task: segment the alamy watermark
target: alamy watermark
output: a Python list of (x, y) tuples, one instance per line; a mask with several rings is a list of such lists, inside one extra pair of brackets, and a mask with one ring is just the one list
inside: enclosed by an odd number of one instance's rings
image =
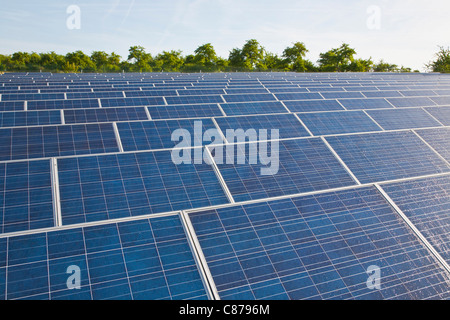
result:
[[(275, 175), (279, 172), (279, 129), (274, 129), (270, 130), (264, 129), (259, 130), (253, 129), (246, 130), (240, 129), (235, 130), (231, 129), (226, 130), (225, 138), (230, 143), (224, 144), (224, 138), (219, 130), (215, 129), (209, 129), (203, 132), (203, 125), (202, 121), (195, 121), (193, 136), (189, 130), (185, 129), (178, 129), (173, 132), (171, 137), (172, 141), (178, 143), (172, 151), (172, 160), (175, 165), (190, 164), (212, 164), (211, 156), (215, 163), (219, 165), (225, 164), (250, 165), (261, 165), (260, 174), (264, 176)], [(207, 147), (210, 153), (202, 148), (206, 143), (210, 143)]]
[(372, 5), (367, 8), (367, 12), (368, 16), (366, 23), (369, 30), (380, 30), (381, 28), (382, 10), (380, 6), (376, 5)]
[(374, 266), (371, 266), (367, 269), (367, 273), (369, 277), (367, 280), (366, 284), (368, 289), (373, 290), (381, 290), (381, 268), (377, 266), (373, 265)]
[(81, 10), (79, 6), (75, 5), (71, 5), (67, 7), (66, 12), (69, 16), (67, 18), (66, 23), (66, 27), (70, 30), (77, 30), (81, 29)]

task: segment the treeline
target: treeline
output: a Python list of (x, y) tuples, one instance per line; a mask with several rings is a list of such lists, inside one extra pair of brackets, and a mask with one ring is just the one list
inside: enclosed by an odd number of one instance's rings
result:
[(108, 53), (101, 51), (95, 51), (88, 55), (80, 51), (73, 52), (61, 55), (54, 52), (44, 53), (35, 53), (17, 52), (11, 55), (0, 55), (0, 71), (31, 72), (125, 72), (192, 72), (277, 71), (312, 72), (411, 72), (410, 68), (399, 67), (398, 65), (387, 63), (382, 60), (376, 64), (371, 58), (367, 59), (356, 58), (356, 50), (344, 43), (339, 47), (320, 54), (320, 59), (315, 63), (305, 58), (308, 51), (304, 43), (298, 42), (285, 49), (281, 56), (268, 52), (257, 40), (253, 39), (246, 42), (242, 48), (234, 48), (227, 59), (218, 56), (214, 48), (210, 43), (202, 45), (195, 50), (194, 54), (184, 56), (181, 51), (164, 51), (154, 56), (146, 51), (143, 46), (134, 46), (129, 49), (129, 54), (126, 60), (116, 53)]

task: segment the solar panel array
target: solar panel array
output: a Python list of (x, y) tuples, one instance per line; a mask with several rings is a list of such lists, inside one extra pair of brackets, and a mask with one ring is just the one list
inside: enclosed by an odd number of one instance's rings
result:
[[(212, 300), (217, 299), (259, 300), (271, 299), (450, 299), (450, 76), (438, 74), (297, 74), (293, 73), (173, 74), (82, 74), (8, 73), (0, 75), (0, 289), (0, 299), (88, 299)], [(222, 155), (226, 161), (220, 162), (219, 146), (244, 151), (258, 149), (258, 141), (234, 141), (226, 132), (240, 129), (244, 131), (279, 130), (279, 135), (267, 134), (268, 147), (279, 146), (277, 174), (262, 175), (265, 164), (252, 164), (248, 156), (241, 165), (237, 153)], [(181, 148), (173, 135), (179, 130), (185, 134), (203, 133), (216, 128), (222, 136), (214, 141), (197, 137)], [(193, 163), (175, 164), (174, 154), (196, 159)], [(372, 270), (379, 270), (379, 286), (372, 287)]]

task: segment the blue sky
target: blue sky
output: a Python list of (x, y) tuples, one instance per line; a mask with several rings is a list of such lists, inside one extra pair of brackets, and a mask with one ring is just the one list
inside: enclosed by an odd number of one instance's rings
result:
[[(185, 54), (191, 54), (201, 44), (211, 42), (220, 56), (227, 57), (231, 48), (242, 47), (246, 40), (255, 38), (270, 52), (281, 54), (284, 48), (297, 41), (304, 42), (310, 51), (307, 57), (313, 61), (319, 59), (319, 54), (346, 42), (356, 49), (360, 58), (373, 58), (376, 62), (382, 58), (389, 62), (424, 71), (424, 64), (431, 60), (439, 45), (450, 46), (450, 0), (368, 0), (364, 1), (314, 0), (289, 1), (285, 0), (149, 0), (102, 0), (80, 1), (74, 0), (10, 1), (0, 0), (0, 53), (7, 54), (17, 51), (56, 52), (63, 54), (80, 49), (87, 53), (97, 50), (113, 51), (126, 58), (131, 45), (143, 45), (152, 55), (164, 50), (179, 49)], [(81, 11), (81, 29), (69, 30), (66, 25), (67, 15), (66, 10), (69, 5), (78, 5)]]

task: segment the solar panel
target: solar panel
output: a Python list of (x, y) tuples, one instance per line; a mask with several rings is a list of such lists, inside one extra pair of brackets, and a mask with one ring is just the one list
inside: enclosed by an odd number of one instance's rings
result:
[[(248, 145), (236, 145), (235, 158), (239, 154), (246, 154), (245, 164), (238, 164), (237, 159), (226, 159), (218, 167), (235, 201), (239, 202), (301, 193), (353, 185), (355, 184), (351, 177), (320, 139), (301, 139), (295, 140), (279, 141), (279, 170), (277, 174), (265, 176), (261, 175), (261, 168), (267, 167), (261, 164), (251, 165), (249, 159), (249, 153), (245, 151)], [(271, 146), (267, 148), (271, 150)]]
[(425, 111), (422, 109), (391, 109), (389, 110), (370, 110), (366, 112), (379, 124), (386, 130), (393, 130), (413, 128), (437, 127), (442, 125), (437, 121)]
[(237, 103), (233, 103), (221, 104), (221, 107), (224, 111), (227, 116), (251, 115), (254, 114), (265, 114), (284, 113), (288, 112), (281, 102), (257, 102)]
[(238, 94), (235, 94), (231, 95), (225, 95), (224, 97), (225, 101), (229, 103), (250, 102), (257, 102), (272, 101), (276, 101), (276, 98), (271, 94), (244, 94), (236, 95)]
[(328, 137), (326, 139), (358, 179), (362, 183), (371, 183), (398, 179), (419, 176), (448, 172), (450, 167), (433, 152), (430, 148), (411, 132), (386, 132), (380, 133), (359, 135)]
[(196, 208), (229, 203), (212, 167), (206, 164), (197, 165), (191, 164), (177, 166), (173, 162), (170, 151), (122, 154), (90, 157), (58, 159), (62, 219), (63, 225), (129, 217)]
[(152, 107), (148, 109), (152, 119), (174, 119), (191, 118), (218, 117), (223, 115), (218, 104), (200, 104), (198, 105), (178, 105), (174, 106)]
[[(448, 299), (448, 277), (430, 253), (373, 187), (354, 190), (225, 208), (192, 213), (190, 217), (221, 299), (225, 300), (330, 299)], [(370, 290), (367, 285), (367, 272), (371, 266), (377, 266), (383, 276), (381, 290)]]
[(396, 98), (388, 99), (389, 102), (393, 105), (398, 108), (407, 107), (419, 107), (432, 106), (436, 105), (430, 98), (424, 97), (416, 97), (412, 98)]
[(60, 126), (29, 127), (19, 128), (0, 129), (0, 144), (5, 147), (0, 149), (0, 161), (27, 159), (45, 158), (49, 157), (116, 152), (120, 151), (119, 150), (112, 124), (90, 124), (86, 125)]
[(423, 138), (426, 142), (448, 161), (450, 161), (450, 128), (439, 128), (437, 129), (433, 129), (417, 130), (417, 134)]
[(364, 110), (374, 109), (378, 109), (393, 108), (393, 107), (387, 100), (383, 99), (379, 99), (375, 98), (376, 99), (340, 99), (338, 100), (346, 109), (351, 110), (359, 110), (366, 109)]
[(305, 137), (310, 136), (310, 135), (293, 114), (274, 114), (272, 115), (249, 116), (227, 117), (217, 118), (215, 119), (223, 133), (226, 134), (226, 130), (236, 130), (241, 129), (246, 132), (251, 129), (256, 130), (259, 134), (259, 130), (268, 130), (268, 139), (271, 139), (271, 130), (278, 130), (279, 138), (282, 139)]
[(450, 249), (448, 245), (450, 238), (450, 218), (449, 213), (450, 197), (448, 192), (450, 185), (450, 176), (436, 177), (383, 185), (383, 188), (399, 207), (408, 218), (418, 229), (446, 261), (450, 264)]
[(299, 114), (300, 119), (304, 122), (308, 129), (316, 136), (338, 134), (364, 132), (377, 131), (381, 131), (383, 130), (362, 111), (353, 111), (351, 112), (335, 112), (313, 113), (309, 113)]
[(196, 104), (203, 104), (220, 103), (224, 102), (224, 101), (221, 96), (217, 95), (212, 95), (214, 96), (189, 96), (171, 97), (167, 97), (165, 98), (168, 104), (171, 105), (177, 105)]
[(310, 112), (331, 111), (340, 111), (344, 110), (341, 104), (336, 100), (304, 100), (302, 101), (285, 101), (284, 103), (288, 109), (292, 112)]
[(0, 164), (0, 204), (0, 233), (8, 233), (50, 227), (54, 227), (54, 222), (52, 196), (50, 166), (50, 161), (33, 161), (31, 162), (24, 162), (4, 163)]
[[(0, 299), (56, 300), (227, 299), (260, 300), (293, 299), (450, 299), (449, 235), (450, 151), (450, 81), (447, 74), (385, 73), (302, 73), (276, 72), (234, 73), (174, 73), (70, 74), (25, 72), (0, 74), (0, 282)], [(73, 276), (81, 274), (80, 289), (70, 290), (77, 282)], [(209, 139), (210, 128), (221, 137)]]
[[(158, 300), (207, 299), (208, 297), (181, 222), (178, 215), (160, 218), (51, 232), (34, 234), (27, 236), (12, 237), (0, 244), (2, 253), (8, 251), (8, 260), (2, 262), (1, 282), (3, 288), (7, 286), (7, 299), (60, 300), (114, 300), (131, 299), (140, 300), (147, 299)], [(79, 267), (81, 283), (78, 290), (67, 289), (68, 270), (74, 266)]]
[(440, 122), (444, 125), (446, 126), (450, 126), (450, 107), (432, 107), (424, 109)]
[(30, 126), (48, 125), (52, 125), (61, 124), (61, 115), (59, 111), (19, 111), (15, 112), (4, 112), (0, 113), (0, 127), (4, 128), (7, 127)]
[[(186, 120), (166, 120), (135, 122), (125, 122), (117, 124), (124, 151), (150, 150), (174, 148), (180, 141), (178, 138), (172, 139), (172, 136), (177, 129), (188, 131), (192, 140), (189, 146), (197, 146), (208, 145), (212, 141), (203, 141), (203, 133), (210, 129), (217, 129), (211, 119), (202, 119), (200, 120), (188, 119)], [(220, 140), (215, 143), (221, 143), (224, 141)]]

